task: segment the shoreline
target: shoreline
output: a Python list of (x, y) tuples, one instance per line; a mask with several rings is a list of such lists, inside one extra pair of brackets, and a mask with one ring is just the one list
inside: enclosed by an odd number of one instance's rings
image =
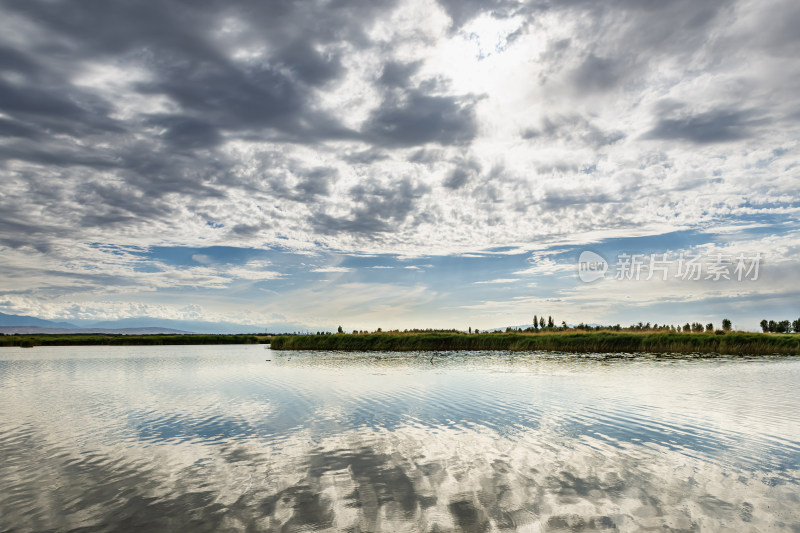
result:
[(543, 351), (575, 353), (630, 353), (732, 355), (800, 355), (800, 335), (733, 332), (724, 334), (704, 333), (638, 332), (597, 331), (593, 332), (567, 332), (538, 333), (506, 332), (472, 334), (452, 332), (436, 332), (294, 335), (206, 335), (202, 334), (168, 335), (32, 334), (8, 335), (0, 336), (0, 347), (73, 346), (132, 346), (185, 345), (264, 344), (274, 350), (327, 351), (357, 352), (362, 351), (417, 352), (468, 351)]
[(6, 335), (0, 336), (0, 347), (70, 346), (105, 346), (192, 345), (254, 344), (268, 344), (271, 337), (248, 334), (205, 334), (163, 335), (159, 334), (151, 335), (119, 335), (97, 334), (20, 334), (18, 335)]
[(602, 331), (598, 332), (498, 333), (475, 334), (457, 333), (392, 333), (289, 336), (275, 336), (270, 340), (272, 350), (394, 351), (468, 351), (491, 350), (518, 351), (545, 351), (583, 353), (675, 353), (684, 354), (695, 353), (729, 355), (800, 355), (800, 335), (779, 335), (756, 333), (728, 333), (721, 335), (710, 333), (681, 333), (649, 332), (637, 333)]

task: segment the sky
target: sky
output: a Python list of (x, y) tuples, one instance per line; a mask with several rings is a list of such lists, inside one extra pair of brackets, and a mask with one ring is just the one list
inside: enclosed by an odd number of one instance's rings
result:
[[(0, 6), (0, 312), (74, 321), (111, 320), (136, 317), (235, 322), (276, 330), (287, 327), (318, 329), (493, 328), (530, 323), (534, 315), (552, 315), (557, 322), (604, 324), (714, 322), (729, 317), (737, 328), (754, 330), (762, 318), (794, 319), (800, 316), (800, 194), (800, 149), (800, 3), (789, 1), (610, 0), (606, 1), (324, 0), (250, 2), (213, 0), (122, 1), (5, 0)], [(606, 263), (596, 280), (586, 281), (579, 264), (583, 251)], [(685, 274), (689, 259), (700, 265), (699, 276)]]

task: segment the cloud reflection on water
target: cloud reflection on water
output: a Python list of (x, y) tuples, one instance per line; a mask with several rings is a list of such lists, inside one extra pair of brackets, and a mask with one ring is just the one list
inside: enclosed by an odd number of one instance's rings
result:
[(368, 357), (334, 354), (268, 353), (261, 347), (108, 348), (41, 349), (31, 354), (14, 350), (0, 354), (0, 449), (5, 460), (0, 467), (0, 478), (8, 488), (0, 496), (4, 529), (27, 531), (86, 529), (80, 531), (188, 530), (350, 530), (354, 531), (637, 530), (649, 527), (683, 530), (763, 529), (790, 530), (800, 524), (797, 488), (800, 472), (798, 400), (791, 392), (800, 368), (795, 359), (673, 362), (642, 359), (624, 362), (513, 354), (447, 354), (431, 363), (429, 354), (380, 354)]

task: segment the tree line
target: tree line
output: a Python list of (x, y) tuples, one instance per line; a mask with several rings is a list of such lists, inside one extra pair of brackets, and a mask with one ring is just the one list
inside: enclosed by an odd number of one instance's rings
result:
[(780, 321), (770, 320), (763, 320), (759, 323), (761, 328), (764, 333), (800, 333), (800, 318), (794, 321), (784, 320)]
[[(626, 327), (619, 325), (592, 325), (581, 323), (575, 326), (568, 326), (565, 321), (557, 322), (552, 315), (544, 316), (534, 315), (532, 325), (527, 327), (507, 327), (505, 332), (551, 332), (572, 330), (585, 331), (653, 332), (694, 333), (710, 333), (723, 334), (732, 331), (732, 321), (726, 317), (721, 320), (719, 329), (711, 322), (704, 324), (700, 322), (688, 322), (682, 325), (650, 323), (639, 322)], [(768, 320), (761, 320), (760, 325), (763, 333), (800, 333), (800, 318), (794, 321), (784, 320), (780, 321)], [(386, 333), (458, 333), (457, 329), (443, 329), (430, 328), (424, 329), (391, 330)], [(481, 332), (478, 328), (468, 327), (468, 334), (477, 334)], [(371, 332), (364, 330), (353, 330), (352, 334), (366, 334)], [(344, 333), (342, 326), (337, 327), (338, 333)], [(317, 335), (331, 334), (328, 332), (317, 332)], [(374, 333), (382, 333), (381, 327)], [(484, 333), (490, 332), (484, 329)]]
[(590, 325), (582, 323), (572, 327), (568, 326), (565, 321), (561, 321), (560, 326), (556, 326), (556, 321), (550, 316), (546, 318), (534, 315), (532, 327), (522, 328), (507, 328), (506, 331), (541, 332), (564, 330), (599, 331), (655, 332), (709, 332), (724, 333), (732, 330), (732, 322), (725, 317), (721, 322), (721, 329), (716, 329), (713, 323), (703, 324), (699, 322), (687, 323), (683, 325), (657, 324), (645, 323), (641, 322), (624, 327), (619, 324), (613, 325)]

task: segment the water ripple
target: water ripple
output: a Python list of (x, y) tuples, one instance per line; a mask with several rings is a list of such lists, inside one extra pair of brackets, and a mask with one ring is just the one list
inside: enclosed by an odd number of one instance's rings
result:
[(111, 347), (11, 349), (0, 355), (0, 531), (344, 530), (387, 531), (660, 529), (683, 530), (792, 530), (800, 527), (800, 400), (794, 391), (800, 375), (800, 358), (712, 359), (680, 356), (523, 353), (272, 353), (259, 346), (205, 347)]

